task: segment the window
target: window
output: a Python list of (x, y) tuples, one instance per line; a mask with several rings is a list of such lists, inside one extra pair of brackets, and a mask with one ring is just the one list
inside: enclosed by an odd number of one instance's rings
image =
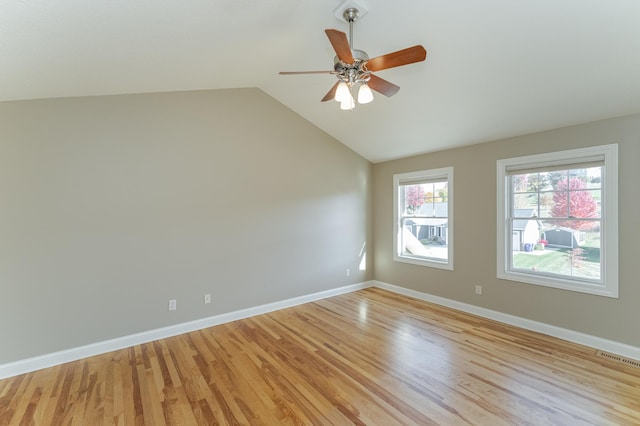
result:
[(617, 230), (617, 144), (602, 146), (501, 160), (497, 161), (498, 189), (498, 278), (618, 298)]
[(453, 266), (453, 167), (394, 175), (394, 260), (409, 263), (452, 270)]

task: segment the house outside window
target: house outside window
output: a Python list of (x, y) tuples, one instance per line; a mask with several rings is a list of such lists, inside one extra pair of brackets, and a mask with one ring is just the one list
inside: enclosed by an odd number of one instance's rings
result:
[(453, 167), (442, 168), (394, 175), (394, 260), (401, 262), (452, 270), (453, 266)]
[(498, 189), (498, 278), (618, 298), (617, 224), (617, 145), (602, 146), (501, 160), (497, 161)]

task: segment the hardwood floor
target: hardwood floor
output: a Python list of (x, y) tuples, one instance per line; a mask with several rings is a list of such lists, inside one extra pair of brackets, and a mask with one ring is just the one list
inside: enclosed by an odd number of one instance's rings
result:
[(373, 288), (231, 323), (82, 360), (0, 381), (0, 425), (148, 425), (279, 424), (456, 425), (636, 425), (640, 424), (640, 369), (595, 356), (595, 350)]

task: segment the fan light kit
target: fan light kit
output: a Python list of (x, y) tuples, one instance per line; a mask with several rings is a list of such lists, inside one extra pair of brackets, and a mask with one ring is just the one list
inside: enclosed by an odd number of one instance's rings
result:
[[(401, 88), (373, 74), (373, 72), (423, 61), (426, 59), (426, 51), (423, 46), (419, 45), (370, 59), (365, 51), (353, 49), (353, 24), (360, 15), (359, 9), (355, 7), (347, 7), (343, 12), (342, 16), (349, 25), (349, 39), (344, 32), (333, 29), (326, 29), (325, 32), (331, 44), (337, 55), (334, 59), (334, 71), (316, 71), (280, 72), (281, 75), (312, 74), (335, 74), (338, 80), (321, 101), (324, 102), (333, 99), (339, 102), (341, 110), (354, 110), (356, 103), (353, 95), (354, 89), (358, 88), (357, 102), (362, 105), (373, 101), (373, 90), (388, 97), (395, 95)], [(354, 6), (355, 2), (351, 1), (346, 3), (347, 6)]]

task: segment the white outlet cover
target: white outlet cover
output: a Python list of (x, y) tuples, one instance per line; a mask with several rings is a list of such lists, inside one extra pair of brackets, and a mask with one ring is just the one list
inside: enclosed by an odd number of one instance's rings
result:
[(341, 4), (334, 10), (334, 14), (339, 21), (346, 22), (343, 15), (345, 10), (350, 8), (354, 8), (358, 9), (358, 17), (356, 20), (356, 22), (362, 18), (368, 12), (368, 8), (360, 2), (353, 0), (346, 0)]

